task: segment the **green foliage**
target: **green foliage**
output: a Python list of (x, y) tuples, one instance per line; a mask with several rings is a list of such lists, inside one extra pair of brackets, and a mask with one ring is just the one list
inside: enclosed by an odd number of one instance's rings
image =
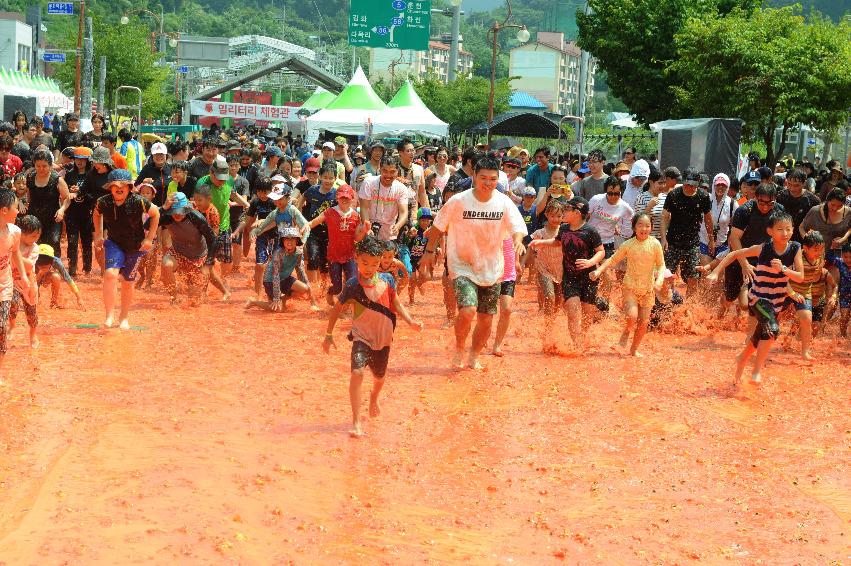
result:
[[(489, 91), (490, 87), (489, 80), (477, 76), (469, 78), (460, 77), (447, 85), (434, 78), (424, 80), (414, 84), (415, 90), (426, 105), (442, 120), (461, 130), (465, 130), (476, 124), (487, 120)], [(507, 111), (509, 107), (510, 87), (507, 79), (498, 79), (495, 86), (494, 109), (494, 115)]]
[[(747, 12), (738, 9), (725, 16), (706, 14), (690, 19), (674, 39), (679, 56), (669, 64), (670, 75), (683, 78), (670, 89), (681, 109), (694, 115), (714, 115), (740, 117), (745, 120), (745, 139), (761, 139), (767, 147), (769, 162), (774, 158), (774, 132), (779, 126), (785, 132), (800, 122), (822, 130), (834, 130), (847, 119), (851, 100), (851, 21), (846, 20), (837, 25), (814, 14), (808, 24), (800, 14), (800, 6)], [(784, 152), (782, 144), (775, 153)]]
[[(118, 25), (110, 24), (95, 12), (93, 16), (94, 61), (99, 61), (101, 56), (105, 56), (107, 60), (106, 91), (106, 103), (110, 109), (114, 104), (113, 96), (118, 86), (136, 86), (143, 90), (143, 116), (151, 115), (156, 117), (171, 114), (176, 106), (173, 97), (164, 94), (168, 70), (155, 65), (159, 59), (159, 55), (151, 51), (149, 26), (133, 17), (128, 25)], [(73, 91), (75, 80), (75, 66), (70, 64), (56, 66), (54, 76), (69, 91)], [(71, 48), (75, 39), (68, 38), (65, 47)]]

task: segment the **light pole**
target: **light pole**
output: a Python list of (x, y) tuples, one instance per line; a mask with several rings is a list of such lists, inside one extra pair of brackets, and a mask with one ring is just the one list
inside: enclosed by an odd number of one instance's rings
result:
[[(144, 13), (150, 16), (158, 23), (159, 29), (159, 40), (160, 66), (164, 66), (165, 62), (166, 42), (167, 35), (164, 31), (164, 13), (162, 3), (160, 6), (160, 15), (143, 8), (134, 9), (124, 13), (120, 19), (121, 25), (126, 25), (130, 22), (129, 15), (136, 13)], [(170, 36), (168, 44), (172, 47), (177, 47), (177, 40)], [(151, 43), (152, 52), (154, 49), (154, 40)]]
[(85, 0), (80, 0), (80, 6), (79, 25), (77, 43), (76, 70), (75, 71), (75, 86), (74, 109), (79, 116), (81, 109), (81, 69), (83, 54), (83, 39), (84, 27), (85, 5)]
[(491, 137), (490, 131), (494, 116), (494, 105), (497, 55), (497, 46), (498, 35), (501, 30), (506, 29), (514, 28), (518, 29), (517, 36), (517, 40), (522, 43), (526, 43), (530, 38), (530, 34), (524, 25), (510, 22), (512, 18), (511, 1), (507, 0), (507, 14), (505, 19), (501, 22), (494, 22), (488, 32), (492, 40), (492, 55), (491, 68), (490, 89), (488, 107), (488, 127), (487, 140), (489, 145)]

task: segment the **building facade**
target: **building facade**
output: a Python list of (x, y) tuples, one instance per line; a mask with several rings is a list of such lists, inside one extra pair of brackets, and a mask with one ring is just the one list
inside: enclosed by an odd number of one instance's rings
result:
[(21, 14), (0, 12), (0, 68), (13, 71), (29, 72), (33, 60), (32, 37), (32, 28), (25, 23)]
[[(549, 111), (564, 115), (576, 115), (579, 89), (580, 50), (573, 41), (565, 41), (563, 32), (538, 32), (535, 41), (516, 47), (510, 51), (509, 76), (515, 77), (511, 82), (512, 89), (528, 93), (546, 105)], [(595, 62), (593, 58), (589, 61), (588, 81), (586, 87), (586, 100), (593, 96)]]
[[(372, 80), (383, 78), (390, 79), (392, 75), (397, 80), (406, 78), (415, 79), (433, 76), (444, 83), (448, 83), (448, 76), (450, 52), (450, 46), (448, 42), (436, 41), (430, 41), (428, 51), (402, 51), (395, 49), (371, 48), (370, 52), (369, 75)], [(473, 67), (473, 58), (472, 54), (459, 48), (458, 66), (456, 72), (457, 76), (471, 76)]]

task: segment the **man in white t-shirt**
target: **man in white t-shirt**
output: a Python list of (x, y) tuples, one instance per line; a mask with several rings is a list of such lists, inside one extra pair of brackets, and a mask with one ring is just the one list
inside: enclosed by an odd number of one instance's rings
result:
[(360, 212), (362, 220), (368, 231), (377, 226), (377, 236), (384, 240), (395, 240), (402, 226), (406, 223), (408, 216), (409, 189), (396, 179), (399, 174), (399, 167), (398, 160), (391, 156), (385, 156), (380, 163), (379, 176), (368, 176), (361, 184), (358, 194), (360, 201)]
[(493, 159), (483, 158), (475, 165), (472, 189), (461, 192), (448, 200), (435, 217), (428, 239), (427, 248), (419, 266), (425, 272), (435, 264), (434, 251), (443, 234), (447, 233), (446, 252), (449, 275), (453, 282), (458, 309), (458, 315), (455, 322), (456, 349), (452, 366), (457, 369), (464, 367), (462, 363), (466, 340), (475, 316), (476, 320), (467, 366), (474, 369), (482, 369), (477, 359), (490, 334), (493, 316), (496, 312), (504, 269), (503, 240), (512, 237), (515, 253), (519, 257), (526, 251), (521, 241), (527, 234), (526, 226), (518, 209), (507, 196), (496, 191), (499, 180), (499, 162)]

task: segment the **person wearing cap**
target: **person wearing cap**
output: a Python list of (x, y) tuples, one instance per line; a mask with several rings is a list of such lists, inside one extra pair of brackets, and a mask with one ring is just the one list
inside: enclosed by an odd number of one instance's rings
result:
[(248, 202), (240, 195), (235, 192), (233, 181), (230, 174), (230, 169), (224, 156), (217, 155), (214, 160), (207, 175), (198, 180), (196, 188), (204, 186), (209, 188), (213, 205), (216, 209), (220, 217), (219, 233), (217, 237), (216, 248), (217, 259), (222, 263), (222, 276), (226, 277), (229, 272), (233, 261), (232, 246), (232, 236), (230, 210), (232, 203), (245, 208), (249, 206)]
[(290, 297), (312, 296), (311, 287), (293, 276), (301, 263), (303, 254), (299, 247), (301, 240), (301, 233), (297, 228), (290, 226), (281, 226), (276, 229), (276, 242), (271, 256), (266, 265), (263, 276), (263, 285), (267, 298), (266, 302), (260, 299), (249, 300), (245, 305), (246, 309), (255, 307), (274, 312), (283, 312), (287, 310), (287, 302)]
[(323, 164), (329, 160), (333, 161), (335, 164), (335, 168), (336, 176), (343, 181), (345, 181), (345, 166), (334, 158), (334, 153), (336, 149), (334, 142), (330, 141), (326, 141), (322, 143), (321, 150), (321, 155), (320, 159)]
[(304, 195), (310, 187), (319, 184), (319, 172), (321, 168), (321, 163), (318, 158), (310, 157), (312, 158), (307, 159), (304, 166), (304, 178), (300, 179), (294, 188), (298, 195)]
[(759, 173), (756, 171), (747, 172), (742, 179), (740, 185), (740, 198), (737, 199), (737, 204), (740, 206), (755, 198), (755, 193), (756, 189), (761, 183), (761, 179)]
[(435, 218), (429, 235), (429, 242), (419, 267), (427, 275), (429, 269), (434, 267), (436, 246), (447, 231), (446, 252), (449, 272), (454, 284), (458, 313), (455, 323), (455, 350), (452, 362), (453, 368), (462, 369), (466, 340), (475, 317), (476, 324), (466, 365), (474, 369), (482, 369), (477, 359), (490, 335), (494, 315), (497, 310), (505, 264), (503, 244), (506, 237), (511, 237), (515, 255), (521, 257), (525, 249), (522, 242), (528, 231), (517, 208), (508, 197), (496, 190), (499, 179), (499, 161), (485, 157), (475, 165), (473, 188), (458, 194), (446, 201)]
[(169, 233), (170, 245), (164, 252), (162, 259), (162, 280), (173, 304), (177, 299), (177, 275), (184, 279), (191, 306), (196, 306), (207, 281), (209, 272), (212, 268), (215, 234), (204, 216), (194, 208), (186, 195), (180, 191), (167, 196), (162, 209), (161, 226)]
[(502, 163), (502, 170), (506, 173), (508, 184), (508, 190), (507, 194), (515, 204), (519, 205), (522, 201), (524, 192), (526, 188), (526, 182), (524, 177), (520, 175), (521, 161), (517, 158), (509, 158), (504, 159)]
[(615, 164), (612, 175), (616, 177), (620, 180), (625, 183), (627, 180), (631, 171), (631, 166), (624, 162), (625, 161), (621, 161)]
[(650, 167), (646, 160), (640, 159), (633, 162), (623, 189), (623, 200), (634, 209), (637, 198), (644, 191), (650, 172)]
[(61, 308), (62, 304), (60, 300), (61, 294), (61, 283), (64, 281), (75, 295), (77, 306), (83, 309), (83, 303), (80, 291), (73, 278), (66, 269), (60, 258), (56, 257), (54, 248), (46, 244), (38, 244), (38, 257), (35, 264), (35, 275), (37, 285), (41, 286), (49, 283), (51, 287), (51, 299), (50, 304), (52, 308)]
[(215, 139), (207, 137), (202, 140), (202, 149), (201, 154), (193, 158), (189, 164), (189, 176), (200, 179), (208, 175), (218, 155), (218, 147)]
[(28, 213), (37, 217), (43, 227), (39, 243), (45, 243), (50, 245), (55, 249), (60, 249), (60, 237), (65, 214), (71, 199), (66, 182), (52, 168), (52, 156), (47, 150), (38, 150), (33, 155), (33, 163), (34, 171), (27, 176), (27, 186), (29, 193), (29, 204)]
[(260, 174), (265, 176), (272, 177), (277, 174), (281, 159), (284, 157), (284, 153), (277, 146), (271, 145), (267, 147), (265, 154), (265, 159)]
[(91, 270), (93, 229), (91, 221), (91, 204), (94, 202), (87, 198), (87, 194), (83, 189), (87, 178), (92, 168), (90, 162), (93, 152), (87, 147), (80, 146), (74, 149), (74, 159), (73, 168), (66, 173), (64, 178), (69, 190), (71, 201), (65, 215), (65, 228), (68, 245), (67, 250), (68, 266), (72, 277), (76, 278), (79, 246), (81, 240), (83, 245), (82, 250), (84, 270), (87, 274)]
[[(133, 300), (133, 285), (139, 263), (152, 248), (159, 224), (159, 209), (148, 200), (132, 192), (133, 178), (128, 170), (116, 169), (109, 173), (107, 185), (111, 193), (99, 198), (94, 209), (95, 249), (103, 250), (105, 257), (105, 268), (103, 280), (103, 291), (105, 314), (104, 327), (109, 328), (114, 327), (114, 312), (117, 283), (121, 277), (121, 298), (119, 325), (122, 330), (130, 329), (128, 316)], [(146, 214), (150, 221), (148, 229), (144, 228)], [(109, 235), (104, 239), (105, 229)]]
[(349, 155), (349, 147), (347, 139), (343, 136), (337, 136), (334, 141), (335, 148), (333, 154), (333, 158), (339, 163), (343, 165), (345, 173), (341, 180), (345, 182), (345, 175), (348, 175), (352, 173), (354, 167)]
[(140, 143), (135, 139), (130, 131), (123, 127), (118, 133), (118, 137), (121, 143), (118, 149), (121, 155), (126, 159), (127, 165), (127, 169), (135, 179), (139, 173), (142, 170), (146, 159), (144, 151)]
[[(66, 127), (57, 134), (57, 144), (56, 151), (60, 152), (68, 147), (75, 147), (81, 145), (82, 139), (82, 134), (79, 130), (80, 119), (78, 114), (72, 112), (65, 116)], [(58, 159), (58, 152), (56, 156)]]
[[(665, 265), (675, 273), (680, 268), (680, 277), (687, 282), (688, 293), (692, 294), (696, 290), (698, 274), (696, 268), (699, 263), (700, 223), (703, 222), (707, 234), (715, 234), (711, 200), (707, 192), (699, 188), (702, 175), (694, 168), (689, 166), (684, 173), (682, 186), (670, 191), (664, 203), (660, 239), (665, 255)], [(707, 255), (714, 258), (716, 242), (714, 238), (709, 238), (707, 244)]]
[(168, 185), (171, 179), (171, 171), (172, 167), (168, 162), (168, 151), (166, 145), (161, 142), (156, 142), (151, 148), (151, 155), (136, 177), (135, 182), (137, 188), (143, 183), (150, 183), (156, 190), (156, 197), (153, 203), (158, 206), (161, 206), (165, 200)]
[(379, 175), (380, 169), (380, 163), (386, 152), (384, 144), (380, 141), (375, 141), (369, 149), (369, 159), (361, 166), (355, 168), (352, 172), (351, 178), (353, 181), (352, 186), (356, 191), (360, 191), (363, 181), (370, 175), (374, 176)]
[[(319, 173), (320, 182), (310, 188), (297, 199), (296, 207), (303, 212), (306, 219), (311, 221), (324, 211), (336, 205), (336, 190), (338, 178), (336, 174), (336, 168), (333, 162), (325, 161)], [(310, 235), (306, 242), (305, 252), (307, 257), (307, 271), (309, 282), (318, 289), (320, 281), (320, 274), (328, 273), (327, 249), (328, 245), (328, 230), (326, 226), (320, 224)]]
[[(593, 268), (603, 261), (606, 253), (600, 233), (587, 221), (590, 213), (590, 203), (578, 195), (566, 202), (559, 202), (559, 206), (564, 208), (562, 223), (554, 237), (535, 239), (530, 244), (530, 249), (535, 250), (550, 247), (561, 248), (562, 255), (561, 286), (564, 309), (567, 315), (570, 334), (576, 350), (580, 351), (584, 349), (583, 319), (592, 320), (596, 312), (598, 282), (590, 278)], [(558, 350), (552, 332), (544, 335), (544, 352), (555, 354)]]
[(604, 171), (605, 160), (605, 156), (601, 150), (596, 149), (589, 152), (587, 161), (589, 173), (580, 180), (573, 184), (571, 188), (576, 196), (580, 196), (589, 201), (595, 196), (606, 192), (604, 184), (608, 176)]
[(706, 228), (702, 223), (699, 228), (701, 264), (707, 264), (729, 250), (728, 237), (733, 214), (738, 207), (736, 200), (728, 195), (728, 190), (730, 182), (729, 176), (723, 173), (718, 173), (713, 179), (710, 191), (711, 211), (713, 219), (715, 247), (714, 254), (710, 254), (708, 243), (711, 233), (707, 232)]
[(357, 267), (355, 261), (355, 244), (363, 239), (367, 232), (366, 228), (361, 222), (361, 218), (355, 207), (356, 195), (352, 187), (344, 184), (336, 189), (336, 205), (321, 212), (310, 223), (310, 228), (315, 229), (322, 224), (326, 225), (328, 233), (327, 255), (329, 274), (331, 285), (328, 289), (326, 299), (330, 306), (334, 306), (336, 298), (343, 289), (343, 284), (350, 279), (357, 276)]

